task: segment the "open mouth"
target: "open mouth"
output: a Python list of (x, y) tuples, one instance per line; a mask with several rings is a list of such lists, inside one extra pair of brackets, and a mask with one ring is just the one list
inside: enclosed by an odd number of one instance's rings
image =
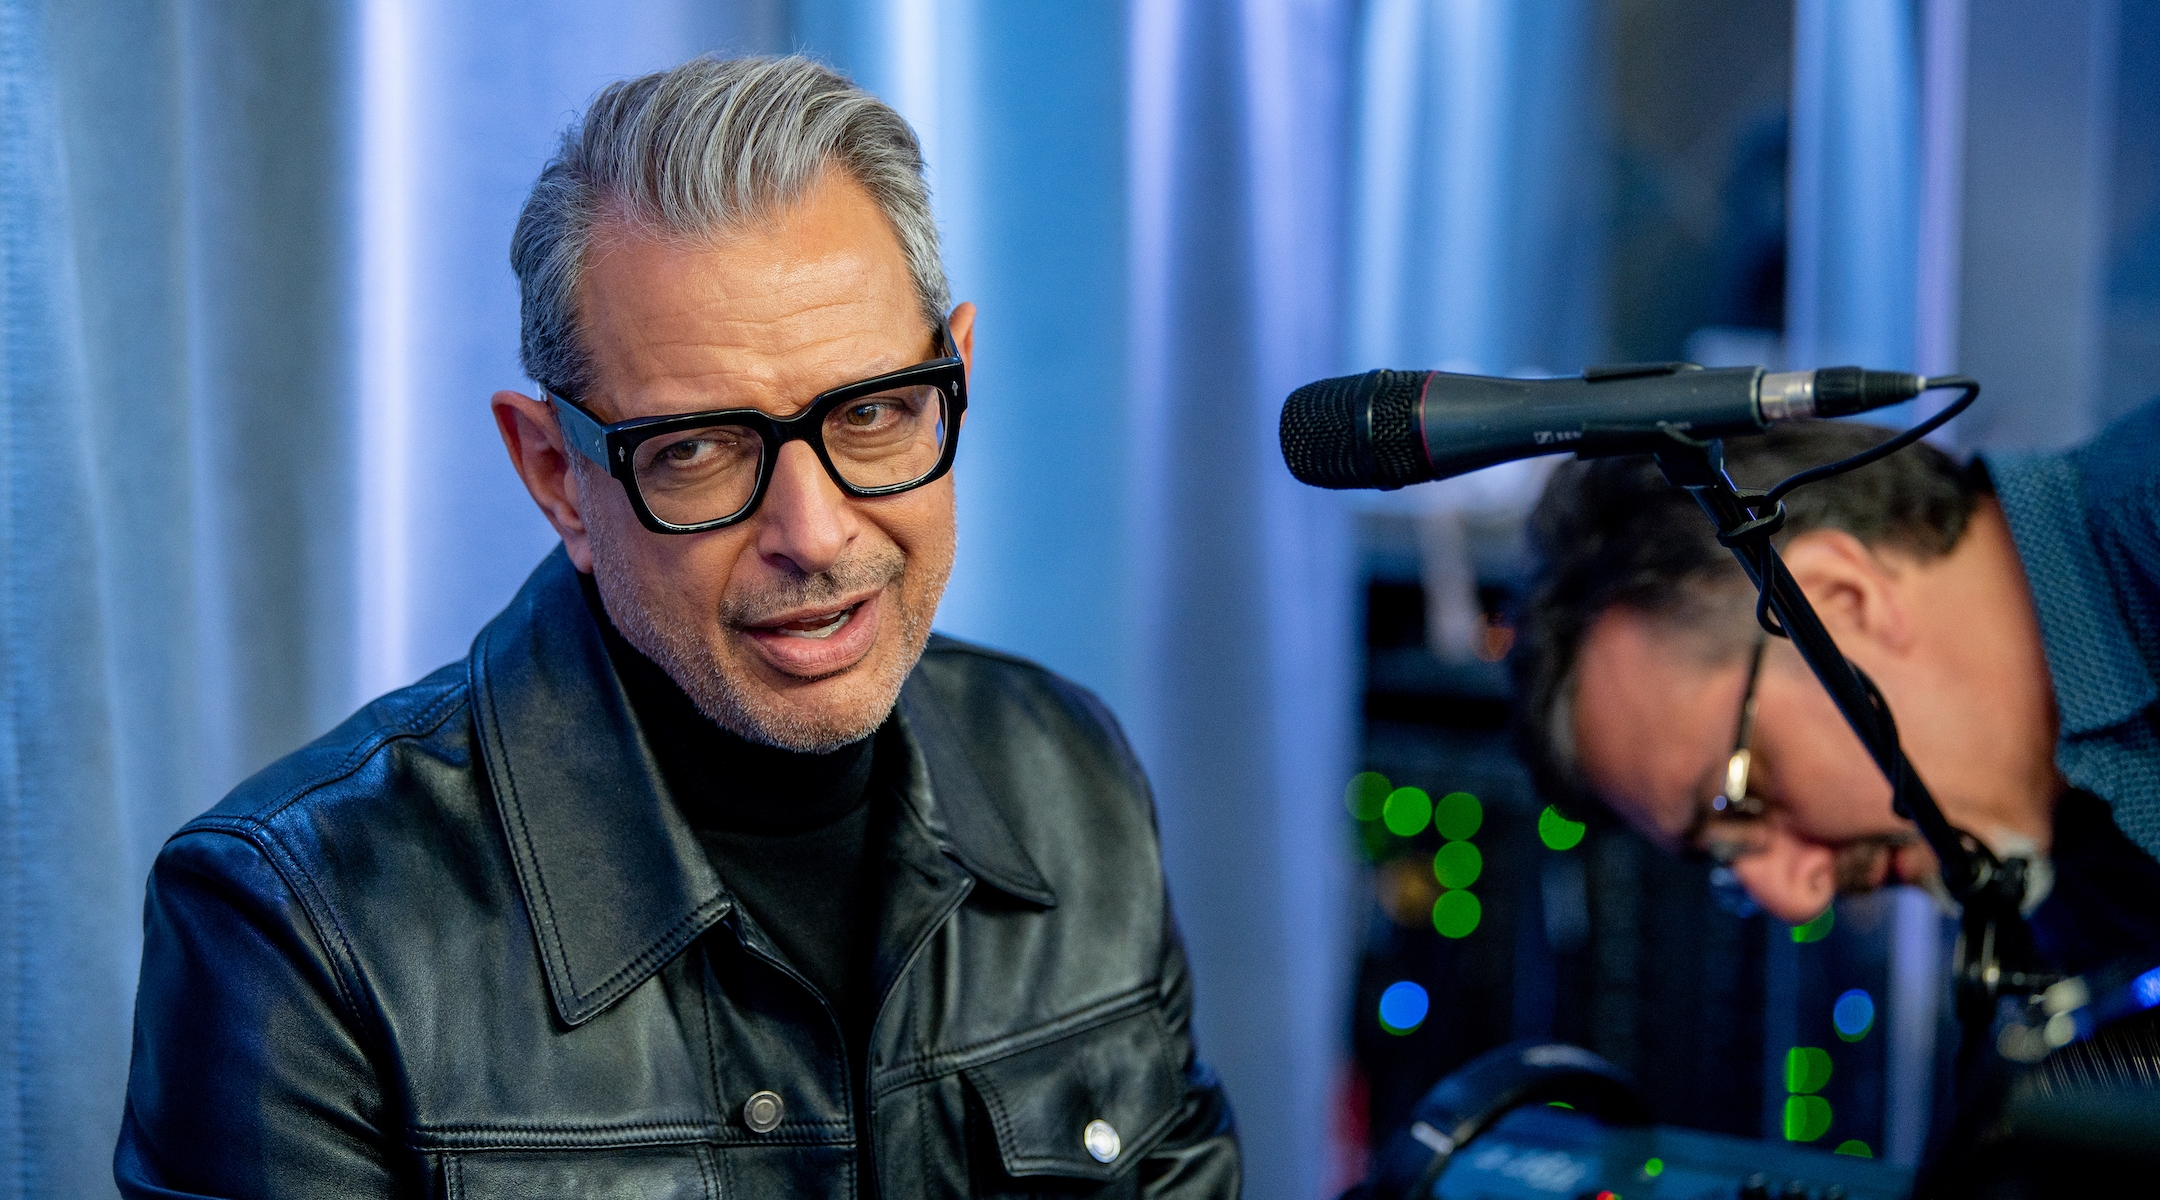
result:
[(777, 674), (799, 680), (821, 679), (852, 668), (874, 649), (883, 620), (883, 592), (874, 591), (849, 599), (825, 595), (817, 600), (827, 607), (769, 608), (758, 620), (737, 625), (746, 646)]
[(759, 627), (763, 631), (779, 634), (784, 636), (820, 640), (829, 638), (846, 626), (860, 607), (859, 603), (824, 614), (817, 614), (776, 624)]

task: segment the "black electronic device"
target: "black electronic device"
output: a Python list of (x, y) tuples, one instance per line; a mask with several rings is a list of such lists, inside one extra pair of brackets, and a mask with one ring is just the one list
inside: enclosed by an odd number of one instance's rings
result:
[(1747, 1139), (1670, 1127), (1611, 1127), (1583, 1114), (1541, 1105), (1515, 1110), (1499, 1121), (1478, 1141), (1456, 1155), (1427, 1195), (1436, 1200), (1764, 1200), (1903, 1200), (1912, 1192), (1913, 1172), (1893, 1164), (1786, 1143)]
[(1635, 1198), (1685, 1198), (1689, 1200), (1901, 1200), (1911, 1192), (1912, 1172), (1889, 1164), (1797, 1146), (1648, 1124), (1648, 1110), (1623, 1074), (1594, 1053), (1562, 1043), (1518, 1042), (1487, 1052), (1436, 1084), (1418, 1104), (1407, 1127), (1391, 1136), (1376, 1152), (1372, 1177), (1343, 1200), (1629, 1200)]

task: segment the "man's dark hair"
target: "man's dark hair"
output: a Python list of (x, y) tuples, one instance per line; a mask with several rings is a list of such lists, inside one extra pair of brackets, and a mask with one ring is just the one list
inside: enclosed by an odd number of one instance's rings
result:
[[(1609, 609), (1622, 606), (1700, 634), (1698, 643), (1712, 660), (1739, 655), (1752, 643), (1753, 590), (1731, 552), (1717, 542), (1713, 528), (1687, 492), (1669, 485), (1650, 456), (1631, 456), (1564, 463), (1553, 473), (1529, 521), (1530, 574), (1513, 663), (1522, 749), (1549, 797), (1567, 804), (1583, 798), (1574, 762), (1574, 678), (1580, 642), (1594, 621)], [(1788, 520), (1777, 543), (1818, 528), (1843, 530), (1870, 547), (1892, 548), (1926, 560), (1947, 553), (1957, 543), (1986, 484), (1984, 477), (1923, 442), (1855, 471), (1798, 489), (1787, 497)], [(1853, 423), (1809, 422), (1726, 443), (1726, 469), (1740, 487), (1765, 488), (1796, 472), (1860, 452), (1893, 435), (1893, 430)]]

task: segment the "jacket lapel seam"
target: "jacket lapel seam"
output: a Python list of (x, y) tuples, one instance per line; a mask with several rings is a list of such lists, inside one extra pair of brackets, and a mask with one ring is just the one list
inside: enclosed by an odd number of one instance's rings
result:
[[(937, 816), (931, 823), (938, 839), (967, 872), (1009, 895), (1046, 908), (1056, 907), (1056, 894), (989, 798), (989, 789), (973, 759), (951, 727), (935, 696), (927, 695), (927, 687), (917, 683), (902, 690), (903, 712), (908, 716), (911, 736), (929, 779), (928, 806)], [(999, 842), (994, 848), (981, 845), (986, 839)], [(957, 829), (953, 817), (961, 818)], [(944, 767), (941, 787), (940, 766)]]
[[(557, 975), (573, 1001), (581, 999), (555, 914), (553, 902), (534, 847), (506, 747), (501, 742), (501, 719), (492, 689), (486, 686), (486, 651), (493, 632), (492, 624), (484, 633), (473, 655), (474, 691), (484, 696), (489, 719), (486, 741), (495, 752), (487, 756), (489, 774), (502, 776), (496, 783), (499, 804), (507, 804), (516, 820), (515, 832), (511, 834), (513, 857), (528, 910), (547, 935), (542, 944), (543, 956), (551, 976)], [(567, 1010), (559, 1014), (571, 1025), (580, 1021)], [(538, 890), (539, 904), (533, 904), (535, 886)]]
[[(730, 910), (734, 903), (722, 883), (700, 901), (686, 879), (681, 895), (670, 894), (665, 908), (679, 915), (655, 936), (648, 922), (637, 921), (636, 937), (601, 944), (567, 920), (558, 907), (543, 864), (543, 839), (536, 835), (512, 760), (512, 731), (502, 713), (493, 661), (502, 654), (519, 652), (500, 644), (505, 633), (544, 632), (550, 612), (574, 606), (559, 597), (565, 590), (577, 599), (573, 615), (590, 622), (569, 565), (559, 548), (535, 573), (519, 601), (480, 632), (469, 657), (466, 689), (471, 693), (479, 750), (511, 857), (520, 897), (534, 930), (536, 947), (556, 1015), (567, 1025), (578, 1026), (619, 1001)], [(617, 959), (616, 945), (632, 955), (589, 986), (580, 987), (573, 963), (573, 948), (596, 970)], [(631, 896), (652, 899), (639, 887), (651, 881), (623, 876), (618, 882)], [(581, 690), (612, 687), (613, 678), (590, 679), (581, 675), (572, 683)], [(589, 806), (572, 796), (570, 811), (581, 821), (594, 819)], [(663, 828), (669, 823), (672, 809), (663, 791), (653, 798), (669, 811), (660, 814)], [(559, 833), (545, 829), (545, 846), (555, 846)], [(546, 688), (544, 681), (521, 683), (513, 676), (512, 685)], [(575, 647), (553, 646), (553, 653), (580, 653)], [(617, 747), (616, 756), (635, 755), (634, 748)], [(577, 632), (563, 632), (557, 623), (558, 635), (577, 640)], [(659, 908), (641, 905), (640, 911), (663, 915)], [(549, 701), (544, 689), (537, 701)]]
[[(488, 756), (490, 774), (501, 773), (496, 789), (516, 820), (514, 856), (522, 889), (526, 891), (527, 906), (547, 935), (542, 954), (551, 975), (559, 974), (565, 997), (558, 997), (558, 1015), (572, 1027), (592, 1018), (649, 975), (733, 906), (725, 891), (692, 909), (620, 968), (589, 988), (578, 987), (552, 899), (532, 838), (507, 751), (499, 744), (500, 715), (495, 711), (493, 690), (483, 687), (491, 720), (488, 739), (496, 752)], [(484, 657), (475, 654), (475, 669), (485, 674)], [(536, 887), (540, 903), (531, 902)]]
[(569, 1019), (575, 1025), (605, 1009), (623, 994), (647, 978), (732, 908), (731, 899), (719, 894), (686, 914), (664, 934), (624, 965), (587, 991), (574, 994), (580, 1006), (578, 1015)]

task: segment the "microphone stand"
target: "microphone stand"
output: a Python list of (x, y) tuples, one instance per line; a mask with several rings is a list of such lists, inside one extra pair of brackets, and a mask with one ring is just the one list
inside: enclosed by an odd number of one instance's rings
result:
[(2032, 995), (2060, 978), (2036, 969), (2038, 956), (2021, 912), (2026, 883), (2024, 859), (2001, 860), (1982, 842), (1951, 824), (1903, 754), (1892, 715), (1872, 681), (1844, 657), (1770, 540), (1786, 522), (1783, 503), (1766, 504), (1764, 492), (1737, 488), (1724, 469), (1722, 441), (1698, 441), (1668, 427), (1651, 451), (1668, 481), (1690, 492), (1759, 590), (1757, 618), (1768, 632), (1790, 639), (1892, 786), (1892, 807), (1898, 815), (1915, 822), (1940, 862), (1943, 884), (1962, 909), (1955, 965), (1957, 1009), (1971, 1048), (1988, 1029), (2005, 994)]

